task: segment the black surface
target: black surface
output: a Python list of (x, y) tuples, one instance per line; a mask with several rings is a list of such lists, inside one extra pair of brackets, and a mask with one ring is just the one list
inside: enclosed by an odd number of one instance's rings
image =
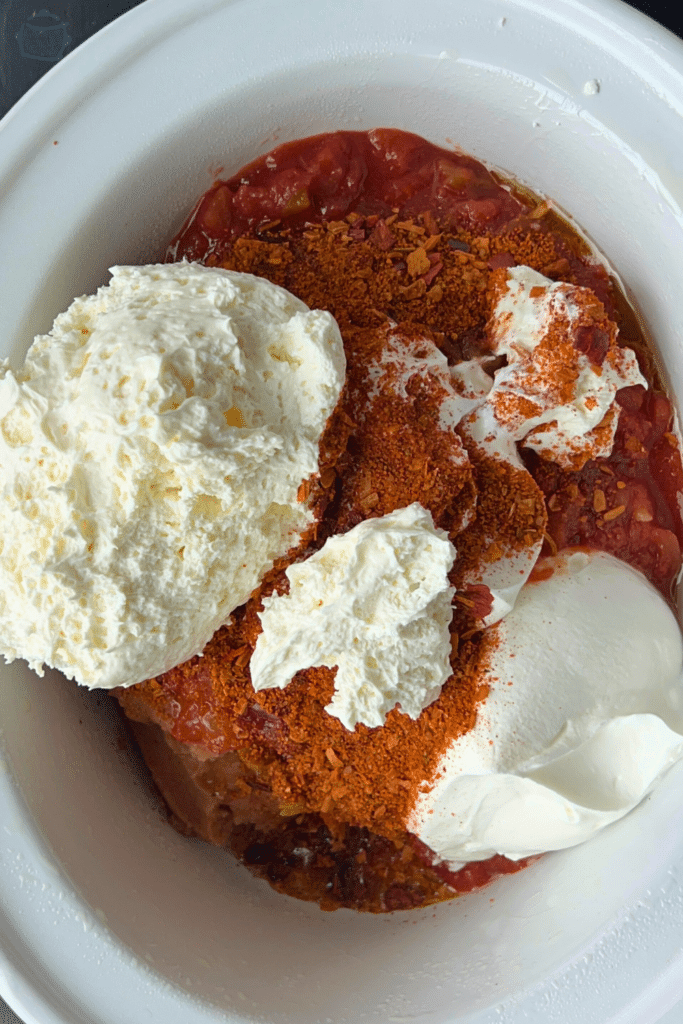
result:
[(653, 0), (649, 2), (645, 0), (638, 2), (633, 2), (628, 5), (633, 7), (657, 21), (679, 36), (683, 36), (683, 5), (680, 4), (680, 0), (669, 0), (665, 3), (660, 0)]
[(0, 0), (0, 117), (4, 114), (34, 83), (60, 59), (98, 30), (117, 17), (136, 6), (141, 0), (49, 0), (43, 3), (30, 0)]

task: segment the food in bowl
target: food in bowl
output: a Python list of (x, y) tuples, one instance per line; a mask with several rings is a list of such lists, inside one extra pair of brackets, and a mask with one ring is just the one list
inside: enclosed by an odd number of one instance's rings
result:
[[(333, 907), (378, 911), (427, 905), (519, 868), (542, 851), (574, 845), (630, 810), (683, 750), (675, 693), (681, 664), (681, 637), (669, 603), (681, 563), (679, 496), (683, 476), (671, 409), (633, 315), (603, 266), (546, 203), (503, 184), (473, 159), (454, 155), (399, 131), (333, 134), (283, 146), (204, 195), (169, 250), (171, 266), (148, 271), (182, 290), (189, 277), (238, 283), (245, 272), (284, 287), (310, 307), (329, 311), (340, 326), (347, 365), (343, 391), (317, 419), (318, 464), (298, 477), (294, 501), (265, 497), (265, 518), (286, 524), (251, 596), (236, 586), (222, 608), (230, 617), (195, 658), (116, 692), (178, 828), (231, 848), (245, 864), (282, 891)], [(235, 356), (235, 384), (217, 420), (229, 444), (239, 444), (261, 425), (262, 403), (251, 403)], [(196, 374), (181, 374), (177, 408), (158, 406), (163, 423), (199, 404)], [(271, 344), (271, 360), (290, 369), (307, 365), (285, 346)], [(229, 512), (222, 495), (201, 508), (220, 523)], [(302, 423), (315, 404), (306, 395), (296, 411)], [(236, 501), (235, 522), (252, 509)], [(240, 353), (250, 351), (236, 331)]]
[[(578, 760), (588, 774), (610, 744), (632, 745), (619, 727), (658, 728), (643, 704), (624, 704), (621, 688), (658, 693), (679, 675), (681, 641), (673, 618), (639, 576), (597, 551), (612, 553), (646, 574), (667, 600), (680, 566), (680, 462), (668, 404), (634, 317), (604, 267), (547, 204), (497, 181), (481, 165), (399, 132), (339, 133), (285, 145), (212, 189), (198, 202), (168, 255), (263, 275), (335, 315), (344, 336), (348, 362), (345, 424), (331, 424), (330, 434), (351, 431), (342, 457), (324, 464), (319, 479), (332, 494), (314, 545), (286, 571), (281, 565), (229, 628), (218, 633), (202, 657), (165, 677), (118, 695), (130, 715), (181, 827), (230, 846), (256, 872), (284, 891), (317, 899), (324, 905), (378, 910), (417, 905), (468, 889), (502, 870), (513, 870), (540, 850), (568, 844), (624, 812), (628, 792), (569, 792)], [(346, 647), (363, 638), (345, 634), (343, 610), (304, 574), (327, 551), (334, 562), (334, 541), (418, 501), (431, 511), (436, 528), (446, 528), (458, 552), (454, 568), (453, 677), (416, 721), (396, 709), (364, 725), (337, 686)], [(472, 476), (463, 471), (460, 442), (468, 427), (460, 402), (491, 386), (477, 375), (485, 366), (495, 369), (505, 334), (505, 298), (543, 323), (541, 304), (562, 300), (583, 302), (585, 318), (574, 337), (588, 364), (602, 367), (619, 323), (621, 345), (635, 348), (651, 386), (646, 392), (632, 363), (625, 371), (618, 399), (592, 396), (595, 425), (556, 459), (560, 439), (540, 422), (522, 450), (525, 466), (500, 452), (476, 465), (477, 514), (468, 527), (462, 522), (473, 502)], [(523, 539), (514, 553), (519, 578), (536, 569), (514, 610), (495, 627), (481, 630), (514, 602), (514, 587), (489, 585), (502, 557), (482, 565), (482, 526), (490, 515), (497, 543)], [(499, 419), (515, 397), (515, 382), (499, 373), (495, 407)], [(653, 662), (646, 636), (663, 635), (670, 654)], [(657, 748), (667, 763), (681, 751), (678, 731)], [(629, 609), (651, 606), (658, 624), (634, 623)], [(563, 371), (555, 365), (554, 378), (536, 382), (535, 398), (548, 393)], [(643, 469), (664, 496), (659, 520)], [(575, 644), (584, 666), (568, 665), (563, 646)], [(489, 808), (489, 821), (472, 823), (474, 806)], [(576, 707), (564, 693), (570, 668)], [(521, 264), (556, 283), (513, 269)], [(540, 670), (532, 663), (551, 644)], [(548, 776), (567, 767), (562, 784)], [(642, 777), (629, 796), (651, 784)], [(442, 429), (445, 414), (459, 427)], [(523, 643), (532, 622), (534, 644)], [(554, 835), (539, 837), (539, 821)], [(542, 736), (532, 735), (541, 716)]]

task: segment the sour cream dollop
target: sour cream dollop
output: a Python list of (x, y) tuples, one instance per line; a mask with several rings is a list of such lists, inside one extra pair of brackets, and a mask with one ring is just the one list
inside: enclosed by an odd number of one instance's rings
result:
[(441, 858), (456, 866), (500, 853), (513, 860), (578, 844), (635, 808), (667, 768), (683, 755), (683, 688), (680, 681), (683, 650), (679, 625), (663, 598), (635, 569), (605, 553), (567, 552), (539, 564), (552, 574), (523, 588), (512, 611), (495, 627), (497, 634), (485, 671), (491, 692), (479, 712), (475, 728), (449, 746), (440, 766), (441, 776), (431, 790), (418, 796), (407, 825)]

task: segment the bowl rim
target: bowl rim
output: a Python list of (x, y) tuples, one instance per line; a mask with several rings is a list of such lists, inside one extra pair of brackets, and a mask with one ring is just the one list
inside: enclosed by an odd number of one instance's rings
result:
[[(160, 9), (163, 1), (163, 36), (172, 36), (211, 13), (225, 7), (239, 7), (246, 16), (262, 9), (261, 0), (147, 0), (114, 20), (52, 67), (8, 112), (0, 123), (0, 181), (6, 167), (21, 174), (22, 165), (73, 104), (87, 103), (87, 92), (116, 68), (141, 58), (150, 44), (159, 40)], [(683, 116), (683, 42), (666, 28), (619, 0), (508, 0), (510, 6), (562, 20), (583, 20), (585, 35), (610, 39), (609, 46), (627, 45), (641, 56), (662, 99)], [(20, 950), (20, 936), (13, 935), (4, 914), (0, 912), (0, 993), (27, 1024), (69, 1024), (72, 1020), (67, 1001), (41, 982), (40, 972)], [(678, 1002), (683, 984), (683, 951), (676, 945), (678, 956), (672, 956), (665, 970), (657, 968), (635, 1006), (625, 1008), (612, 1022), (655, 1021)], [(28, 813), (15, 783), (6, 772), (0, 786), (0, 813), (5, 819), (20, 822), (23, 832), (17, 846), (26, 857), (34, 853), (49, 866), (50, 852), (45, 840), (26, 818)], [(508, 1021), (526, 1019), (521, 1001), (518, 1007), (506, 1007)], [(290, 0), (290, 5), (307, 12), (316, 7), (316, 0)], [(669, 890), (669, 898), (683, 900), (683, 882)], [(50, 878), (50, 867), (38, 867), (38, 877)], [(476, 1014), (470, 1024), (488, 1019), (485, 1014)], [(453, 6), (466, 5), (466, 0), (454, 0)], [(71, 894), (76, 907), (80, 898)], [(213, 1014), (201, 1020), (216, 1020)]]

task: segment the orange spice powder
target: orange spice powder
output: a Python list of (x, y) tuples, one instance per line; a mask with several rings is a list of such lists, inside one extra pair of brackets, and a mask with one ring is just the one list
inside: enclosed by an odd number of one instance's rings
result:
[[(503, 262), (523, 260), (542, 271), (559, 258), (555, 236), (516, 229), (495, 239), (448, 233), (427, 216), (404, 222), (371, 218), (361, 239), (358, 218), (308, 227), (300, 235), (237, 239), (221, 259), (224, 267), (263, 275), (300, 296), (309, 306), (329, 309), (340, 323), (348, 360), (347, 387), (321, 441), (321, 473), (307, 487), (318, 516), (317, 528), (267, 576), (258, 592), (209, 643), (203, 654), (163, 676), (117, 694), (132, 718), (140, 716), (140, 701), (160, 725), (206, 758), (235, 749), (263, 787), (275, 793), (288, 813), (318, 812), (333, 831), (335, 820), (360, 826), (391, 838), (401, 834), (420, 785), (433, 776), (446, 745), (473, 726), (478, 702), (486, 696), (479, 666), (495, 636), (481, 631), (487, 600), (461, 583), (467, 570), (504, 552), (532, 547), (547, 525), (542, 494), (528, 475), (475, 449), (453, 431), (438, 426), (438, 411), (444, 396), (439, 379), (421, 373), (399, 389), (388, 359), (379, 380), (368, 373), (390, 346), (392, 320), (400, 325), (401, 343), (418, 354), (438, 345), (451, 359), (466, 355), (469, 335), (485, 349), (483, 330), (491, 303), (489, 259), (503, 253)], [(437, 525), (450, 531), (459, 554), (452, 580), (459, 589), (452, 626), (452, 673), (439, 698), (414, 721), (395, 708), (382, 728), (359, 726), (352, 732), (323, 710), (333, 694), (334, 670), (319, 668), (301, 671), (285, 689), (253, 693), (248, 662), (260, 629), (261, 598), (273, 591), (286, 592), (285, 564), (308, 555), (331, 534), (345, 531), (363, 519), (387, 513), (417, 500), (430, 510)], [(476, 495), (477, 517), (463, 530), (473, 508)], [(459, 352), (454, 352), (453, 338), (464, 338)]]

